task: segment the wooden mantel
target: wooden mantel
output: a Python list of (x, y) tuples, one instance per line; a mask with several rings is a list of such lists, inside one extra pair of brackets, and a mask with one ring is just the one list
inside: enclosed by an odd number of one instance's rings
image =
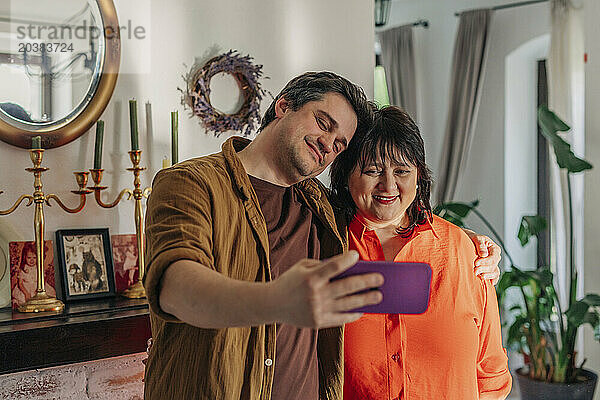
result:
[(150, 329), (148, 306), (145, 299), (112, 298), (71, 304), (67, 304), (63, 314), (48, 313), (24, 314), (7, 309), (0, 310), (0, 374), (4, 374), (35, 369), (94, 360), (141, 352), (145, 351), (147, 339), (151, 336)]

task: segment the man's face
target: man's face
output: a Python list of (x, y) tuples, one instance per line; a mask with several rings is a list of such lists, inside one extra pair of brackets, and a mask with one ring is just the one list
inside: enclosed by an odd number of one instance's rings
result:
[(357, 124), (357, 118), (353, 109), (346, 99), (340, 94), (331, 92), (324, 95), (321, 100), (309, 102), (296, 111), (291, 110), (288, 102), (283, 98), (279, 99), (276, 104), (277, 136), (274, 152), (277, 163), (290, 180), (296, 182), (318, 175), (330, 164), (341, 151), (345, 150), (355, 132)]

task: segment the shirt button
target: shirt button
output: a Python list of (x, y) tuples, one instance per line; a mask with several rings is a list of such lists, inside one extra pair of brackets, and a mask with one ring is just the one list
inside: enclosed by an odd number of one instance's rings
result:
[(399, 360), (400, 356), (396, 353), (397, 354), (394, 354), (390, 357), (395, 361)]
[(273, 362), (273, 360), (269, 358), (268, 357), (265, 361), (265, 365), (268, 367), (272, 366)]

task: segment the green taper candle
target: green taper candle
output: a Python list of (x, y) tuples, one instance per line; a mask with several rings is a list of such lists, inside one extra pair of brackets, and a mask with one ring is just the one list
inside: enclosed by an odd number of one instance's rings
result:
[(172, 165), (178, 163), (178, 111), (172, 111), (171, 114), (171, 134), (172, 158), (171, 156), (172, 161)]
[(96, 135), (94, 159), (94, 169), (101, 169), (102, 154), (103, 148), (104, 121), (98, 119), (96, 126)]
[(137, 113), (137, 102), (135, 99), (129, 100), (130, 120), (131, 145), (131, 151), (139, 150), (138, 132)]
[(41, 136), (35, 136), (32, 140), (31, 150), (32, 149), (41, 149)]

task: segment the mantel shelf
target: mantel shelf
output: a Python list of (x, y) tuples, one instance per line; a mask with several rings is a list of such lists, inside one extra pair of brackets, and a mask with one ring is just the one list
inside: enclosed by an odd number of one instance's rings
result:
[(146, 349), (146, 341), (151, 336), (147, 301), (143, 299), (112, 298), (78, 303), (67, 304), (64, 313), (43, 313), (23, 314), (7, 309), (0, 310), (0, 374), (8, 373), (93, 360), (98, 359), (142, 352)]

